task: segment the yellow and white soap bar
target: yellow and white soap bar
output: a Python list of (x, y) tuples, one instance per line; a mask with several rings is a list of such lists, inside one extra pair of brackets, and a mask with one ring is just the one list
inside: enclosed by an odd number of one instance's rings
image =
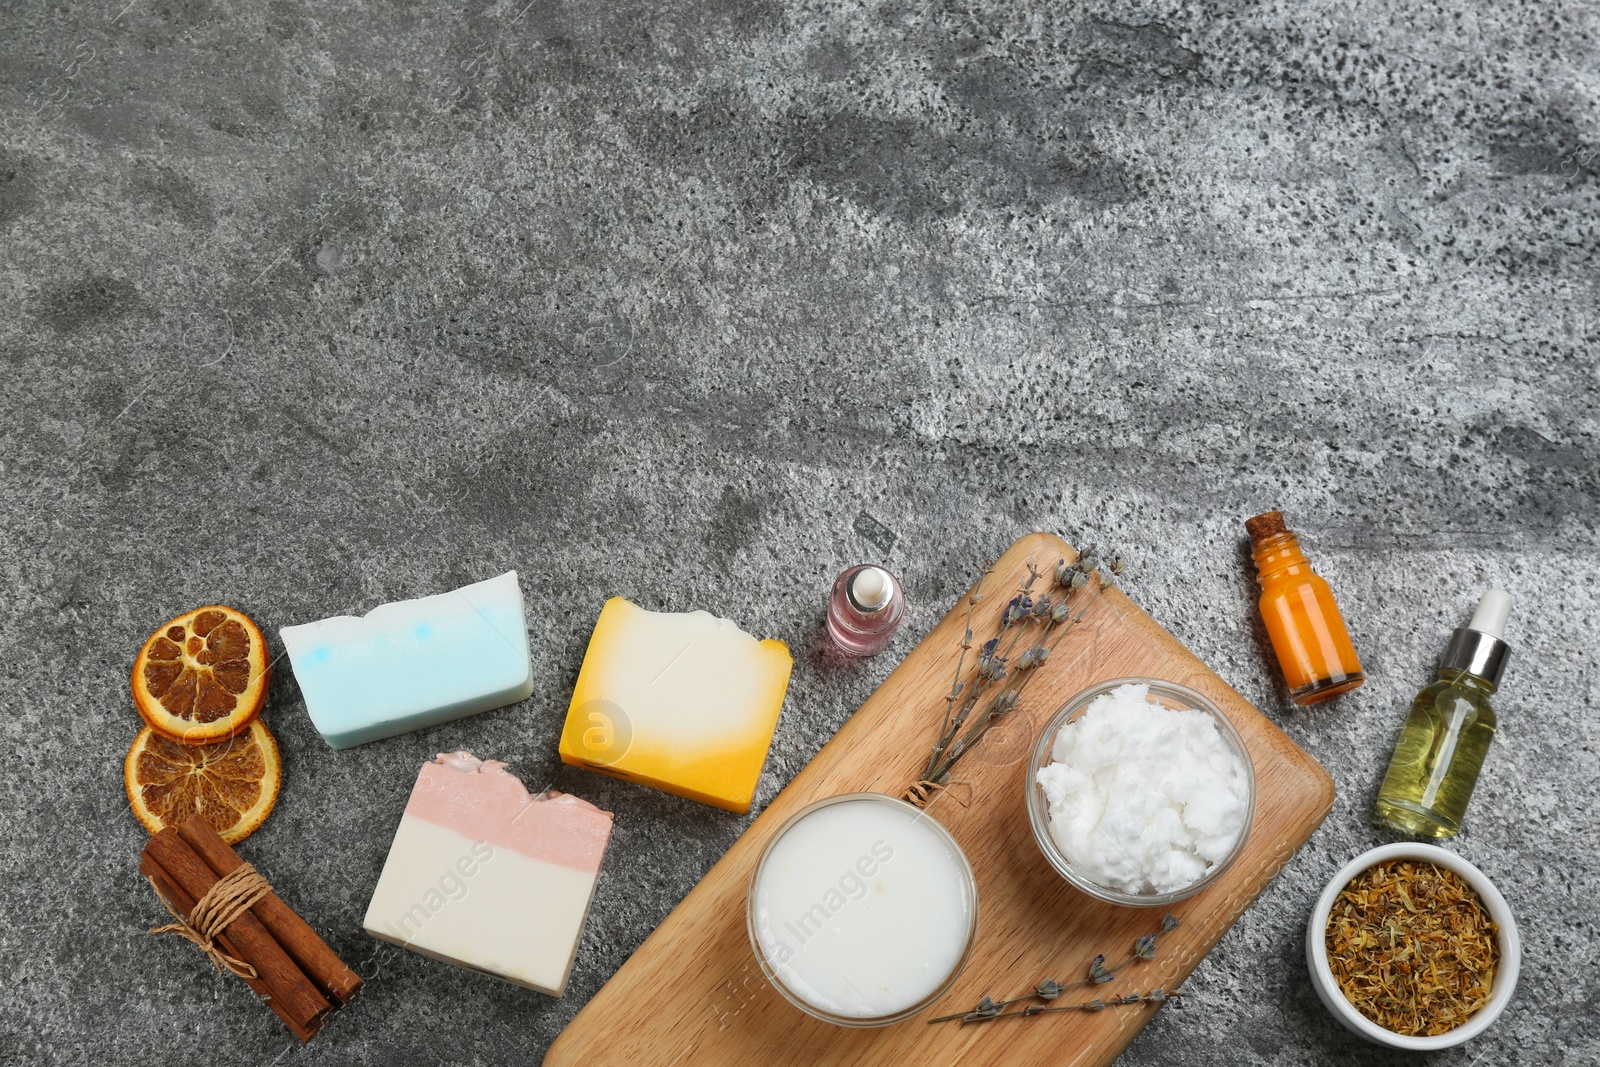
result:
[(791, 676), (792, 658), (782, 640), (757, 640), (730, 621), (705, 612), (663, 613), (647, 611), (621, 597), (613, 597), (603, 606), (582, 665), (560, 743), (562, 761), (736, 812), (748, 812)]

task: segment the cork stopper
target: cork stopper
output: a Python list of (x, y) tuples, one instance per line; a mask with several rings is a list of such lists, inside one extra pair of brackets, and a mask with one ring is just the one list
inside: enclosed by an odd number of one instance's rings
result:
[(1268, 538), (1288, 532), (1281, 512), (1273, 510), (1258, 515), (1245, 521), (1245, 527), (1250, 536), (1253, 545), (1259, 545)]

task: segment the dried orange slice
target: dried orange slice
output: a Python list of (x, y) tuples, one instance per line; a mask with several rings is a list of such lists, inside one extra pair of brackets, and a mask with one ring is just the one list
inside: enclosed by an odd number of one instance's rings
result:
[(152, 835), (169, 825), (178, 825), (197, 814), (203, 816), (229, 844), (238, 843), (259, 827), (276, 804), (282, 773), (278, 745), (264, 723), (257, 717), (243, 732), (221, 743), (188, 746), (145, 727), (136, 738), (124, 761), (125, 786), (134, 814)]
[(265, 698), (269, 676), (265, 639), (254, 623), (240, 611), (220, 605), (197, 608), (168, 622), (145, 642), (134, 662), (131, 681), (134, 702), (143, 719), (160, 734), (188, 744), (203, 744), (223, 740), (243, 730), (258, 714)]

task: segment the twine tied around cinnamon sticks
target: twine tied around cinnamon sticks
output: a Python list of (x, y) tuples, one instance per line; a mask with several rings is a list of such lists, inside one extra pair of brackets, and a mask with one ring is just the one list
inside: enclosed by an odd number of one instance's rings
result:
[(178, 922), (150, 929), (151, 934), (173, 933), (191, 942), (201, 949), (220, 972), (226, 971), (240, 977), (258, 978), (257, 970), (249, 964), (225, 952), (216, 945), (215, 939), (255, 904), (272, 892), (272, 887), (249, 862), (242, 864), (216, 881), (186, 916), (167, 899), (153, 878), (147, 877), (161, 902)]

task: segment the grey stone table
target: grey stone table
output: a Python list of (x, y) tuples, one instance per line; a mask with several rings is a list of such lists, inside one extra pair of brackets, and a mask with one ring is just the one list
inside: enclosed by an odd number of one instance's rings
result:
[[(590, 2), (491, 0), (466, 5), (146, 0), (25, 3), (0, 11), (0, 488), (4, 771), (0, 775), (0, 1059), (9, 1064), (529, 1064), (740, 833), (748, 820), (561, 766), (557, 732), (593, 618), (610, 593), (661, 609), (711, 608), (791, 645), (797, 669), (756, 803), (766, 805), (957, 596), (983, 559), (1034, 528), (1124, 549), (1131, 595), (1330, 769), (1340, 791), (1332, 816), (1122, 1058), (1122, 1064), (1402, 1064), (1346, 1035), (1314, 1000), (1301, 959), (1302, 924), (1318, 888), (1347, 857), (1384, 839), (1366, 817), (1401, 711), (1481, 589), (1502, 582), (1518, 597), (1500, 735), (1457, 849), (1489, 871), (1517, 910), (1527, 952), (1519, 995), (1495, 1029), (1429, 1064), (1600, 1063), (1597, 593), (1600, 16), (1588, 0), (1258, 3)], [(141, 638), (169, 614), (219, 600), (276, 627), (451, 587), (513, 568), (523, 576), (537, 685), (533, 699), (471, 720), (335, 754), (312, 731), (290, 671), (277, 671), (266, 713), (287, 761), (282, 803), (244, 850), (370, 979), (366, 994), (302, 1051), (238, 981), (219, 979), (190, 946), (144, 933), (164, 916), (134, 868), (143, 833), (125, 808), (119, 761), (137, 729), (126, 674)], [(359, 922), (418, 762), (458, 746), (507, 760), (532, 785), (573, 791), (616, 812), (616, 833), (568, 995), (559, 1002), (371, 942)], [(1289, 710), (1255, 626), (1241, 519), (1281, 505), (1340, 596), (1372, 681), (1330, 707)], [(825, 589), (839, 566), (871, 557), (902, 572), (914, 608), (891, 651), (856, 666), (831, 661), (817, 637)]]

